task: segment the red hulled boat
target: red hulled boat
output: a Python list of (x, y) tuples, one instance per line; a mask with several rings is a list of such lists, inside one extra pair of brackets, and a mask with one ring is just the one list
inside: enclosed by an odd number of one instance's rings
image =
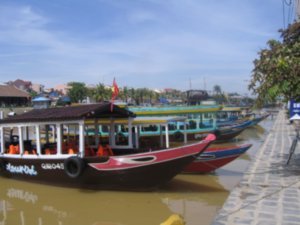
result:
[(250, 144), (247, 144), (238, 146), (222, 147), (209, 147), (190, 164), (184, 169), (184, 172), (191, 173), (208, 173), (213, 171), (229, 163), (247, 151), (252, 145)]
[[(152, 189), (168, 181), (182, 171), (198, 155), (204, 151), (215, 138), (213, 134), (203, 141), (192, 144), (184, 144), (175, 148), (169, 148), (167, 132), (162, 139), (166, 139), (166, 144), (159, 149), (151, 149), (151, 145), (146, 149), (140, 148), (138, 140), (139, 134), (132, 122), (135, 115), (128, 110), (115, 106), (112, 112), (110, 103), (103, 103), (60, 108), (36, 109), (29, 112), (9, 118), (0, 121), (0, 172), (2, 176), (47, 184), (100, 189)], [(109, 136), (103, 139), (97, 131), (93, 136), (87, 131), (92, 128), (98, 131), (100, 126), (108, 131)], [(128, 129), (128, 136), (120, 138), (117, 132), (120, 129)], [(160, 126), (167, 127), (167, 123)], [(122, 123), (118, 123), (121, 119)]]

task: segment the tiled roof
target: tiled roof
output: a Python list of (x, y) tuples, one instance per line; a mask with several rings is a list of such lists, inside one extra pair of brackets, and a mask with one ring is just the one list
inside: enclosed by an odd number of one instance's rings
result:
[(115, 118), (124, 118), (133, 117), (136, 115), (130, 111), (123, 108), (117, 107), (119, 106), (114, 105), (112, 113), (111, 110), (111, 103), (101, 103), (99, 104), (90, 104), (84, 105), (63, 107), (57, 108), (39, 109), (35, 109), (26, 113), (7, 118), (3, 120), (0, 120), (0, 124), (9, 123), (32, 122), (42, 122), (67, 121), (81, 119), (106, 118), (114, 117)]
[(11, 85), (0, 85), (0, 97), (24, 97), (28, 98), (31, 96), (26, 92), (21, 90)]

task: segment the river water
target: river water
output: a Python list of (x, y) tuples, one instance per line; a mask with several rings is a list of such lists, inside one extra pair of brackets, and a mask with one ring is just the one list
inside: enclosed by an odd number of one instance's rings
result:
[(260, 147), (265, 137), (272, 126), (273, 120), (268, 117), (257, 126), (247, 129), (232, 142), (236, 144), (250, 143), (254, 145), (249, 149), (247, 153), (229, 164), (208, 175), (195, 175), (181, 174), (177, 176), (170, 182), (166, 185), (153, 192), (128, 192), (106, 191), (94, 191), (56, 187), (30, 183), (3, 178), (0, 178), (0, 225), (158, 225), (164, 221), (173, 214), (178, 214), (182, 216), (187, 225), (203, 225), (210, 224), (218, 211), (222, 206), (231, 191), (238, 183), (241, 179), (244, 172)]

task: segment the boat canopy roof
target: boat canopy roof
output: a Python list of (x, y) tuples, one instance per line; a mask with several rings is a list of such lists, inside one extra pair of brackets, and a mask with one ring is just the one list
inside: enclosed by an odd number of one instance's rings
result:
[(198, 113), (215, 112), (219, 111), (222, 107), (218, 105), (208, 105), (210, 106), (204, 105), (198, 105), (196, 106), (171, 106), (151, 107), (129, 107), (129, 109), (137, 115), (145, 116), (149, 115), (179, 115), (191, 113)]
[(224, 106), (221, 111), (226, 112), (238, 112), (242, 111), (242, 108), (240, 107), (234, 107), (228, 106)]
[[(133, 118), (132, 123), (132, 125), (149, 125), (153, 124), (158, 125), (162, 125), (174, 122), (182, 122), (186, 121), (187, 118), (183, 116), (169, 116), (145, 117), (138, 117), (140, 116)], [(128, 121), (123, 119), (117, 119), (113, 122), (116, 124), (128, 124)], [(103, 119), (105, 120), (101, 120), (101, 124), (105, 125), (106, 124), (110, 124), (110, 120), (108, 119)], [(95, 122), (92, 120), (86, 120), (85, 123), (88, 124), (92, 124)]]
[(103, 118), (124, 118), (135, 117), (135, 114), (128, 110), (114, 105), (111, 112), (111, 103), (106, 103), (93, 104), (89, 104), (83, 105), (62, 107), (58, 108), (38, 109), (34, 109), (28, 112), (1, 120), (0, 119), (0, 124), (5, 124), (29, 122), (49, 122), (62, 121), (81, 120)]

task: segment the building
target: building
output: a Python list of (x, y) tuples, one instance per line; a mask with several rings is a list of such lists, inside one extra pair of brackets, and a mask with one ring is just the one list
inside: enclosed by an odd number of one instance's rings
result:
[(60, 85), (56, 85), (53, 89), (58, 91), (62, 93), (63, 95), (67, 95), (68, 91), (70, 88), (71, 87), (65, 84), (58, 84)]
[(49, 108), (51, 103), (51, 100), (49, 98), (43, 97), (38, 97), (32, 100), (33, 106), (34, 109), (38, 109)]
[(198, 105), (202, 102), (200, 101), (206, 101), (209, 97), (209, 96), (206, 90), (189, 90), (185, 93), (187, 93), (187, 101), (188, 105)]
[(18, 79), (14, 81), (10, 81), (6, 83), (9, 85), (10, 85), (14, 86), (20, 90), (27, 91), (31, 90), (32, 86), (32, 83), (30, 81), (26, 81), (19, 79)]
[(38, 94), (42, 93), (44, 90), (44, 85), (40, 84), (32, 84), (31, 89)]
[(0, 107), (5, 107), (20, 106), (24, 106), (29, 104), (31, 99), (30, 95), (26, 92), (15, 87), (16, 86), (8, 85), (1, 85), (0, 83)]

